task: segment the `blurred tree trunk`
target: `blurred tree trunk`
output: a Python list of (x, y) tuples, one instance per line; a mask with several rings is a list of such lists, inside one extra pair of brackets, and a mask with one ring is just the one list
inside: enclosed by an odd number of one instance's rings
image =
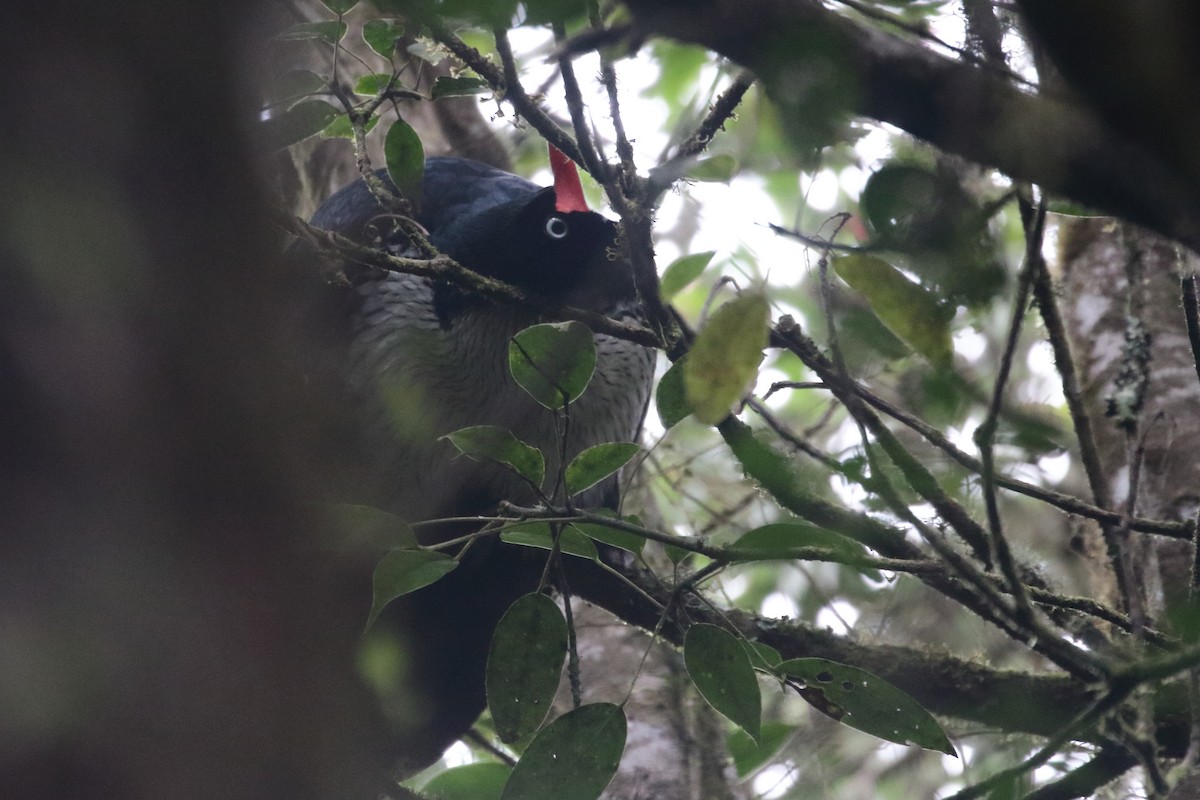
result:
[(0, 794), (10, 798), (285, 799), (377, 796), (387, 777), (387, 735), (356, 675), (353, 658), (360, 621), (340, 597), (327, 593), (314, 521), (306, 504), (327, 469), (313, 458), (328, 418), (299, 403), (293, 368), (312, 340), (290, 326), (301, 285), (283, 270), (250, 131), (258, 110), (244, 79), (248, 48), (256, 46), (244, 3), (64, 2), (14, 5), (0, 34), (1, 102), (10, 111), (0, 163), (5, 180), (0, 217), (0, 538)]

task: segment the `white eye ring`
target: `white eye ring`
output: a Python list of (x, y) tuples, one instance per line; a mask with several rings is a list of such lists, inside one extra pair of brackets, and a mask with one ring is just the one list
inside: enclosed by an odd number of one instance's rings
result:
[(565, 238), (568, 234), (568, 224), (560, 217), (556, 216), (552, 216), (547, 219), (545, 226), (545, 231), (548, 236), (554, 239), (560, 240)]

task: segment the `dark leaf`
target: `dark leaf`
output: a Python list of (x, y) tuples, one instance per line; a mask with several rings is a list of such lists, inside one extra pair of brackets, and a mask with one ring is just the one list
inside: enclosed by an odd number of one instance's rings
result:
[(312, 100), (299, 103), (286, 111), (268, 118), (262, 123), (265, 130), (264, 140), (269, 149), (274, 150), (282, 149), (316, 135), (326, 128), (339, 114), (339, 110), (330, 104), (319, 100)]
[(467, 76), (454, 77), (448, 76), (440, 76), (435, 81), (431, 91), (431, 98), (475, 95), (490, 92), (491, 88), (487, 82), (480, 78)]
[(375, 568), (373, 578), (373, 602), (367, 623), (368, 629), (386, 605), (395, 599), (433, 583), (458, 566), (455, 560), (442, 553), (422, 550), (396, 549), (386, 555)]
[(500, 620), (493, 636), (486, 668), (486, 690), (488, 705), (497, 734), (502, 741), (512, 743), (534, 733), (545, 719), (556, 691), (567, 650), (567, 626), (562, 613), (556, 604), (546, 595), (534, 593), (523, 596), (512, 605)]
[(549, 409), (556, 410), (578, 398), (586, 388), (593, 374), (596, 362), (595, 342), (591, 331), (584, 324), (574, 321), (555, 323), (544, 323), (527, 328), (514, 336), (509, 347), (509, 367), (516, 382), (539, 403)]
[(543, 456), (539, 450), (519, 440), (508, 430), (495, 426), (484, 425), (464, 428), (441, 437), (448, 440), (465, 455), (474, 459), (488, 459), (508, 466), (535, 485), (540, 487), (544, 476), (545, 468)]
[(389, 128), (385, 137), (384, 151), (387, 173), (403, 197), (409, 200), (415, 207), (419, 207), (425, 156), (421, 141), (415, 130), (406, 121), (397, 119)]
[(388, 60), (392, 59), (397, 39), (404, 35), (404, 26), (400, 21), (393, 19), (372, 19), (363, 24), (362, 38), (374, 52)]
[[(546, 522), (531, 521), (514, 525), (506, 529), (500, 536), (503, 541), (515, 544), (547, 550), (553, 550), (555, 541), (552, 526)], [(567, 525), (560, 533), (558, 539), (559, 550), (565, 554), (593, 560), (598, 560), (598, 553), (592, 541), (581, 532)]]
[(746, 650), (734, 635), (717, 626), (706, 624), (693, 624), (687, 631), (684, 644), (684, 661), (688, 674), (705, 700), (715, 709), (743, 729), (756, 741), (760, 740), (761, 696), (756, 676)]
[(294, 25), (277, 34), (275, 38), (281, 41), (301, 41), (319, 39), (331, 44), (339, 42), (346, 33), (347, 25), (338, 19), (331, 21), (325, 21), (301, 23)]
[(340, 16), (348, 12), (357, 4), (358, 0), (322, 0), (322, 3), (331, 11)]
[(669, 429), (693, 412), (687, 402), (684, 384), (684, 373), (687, 355), (672, 364), (657, 385), (655, 393), (655, 406), (663, 427)]
[(638, 444), (624, 442), (614, 442), (596, 445), (581, 452), (567, 466), (565, 476), (567, 491), (569, 495), (575, 495), (588, 489), (617, 472), (636, 455), (642, 450)]
[(478, 762), (451, 768), (437, 774), (420, 788), (420, 796), (429, 800), (499, 800), (504, 786), (512, 772), (511, 768), (504, 764), (492, 762)]
[(624, 712), (616, 704), (600, 703), (582, 706), (569, 712), (551, 723), (534, 738), (517, 764), (501, 796), (501, 800), (597, 800), (615, 773), (625, 746), (627, 727)]
[(761, 743), (757, 743), (741, 729), (734, 730), (728, 738), (728, 746), (738, 778), (744, 779), (771, 761), (797, 728), (793, 726), (778, 722), (767, 722), (762, 725)]

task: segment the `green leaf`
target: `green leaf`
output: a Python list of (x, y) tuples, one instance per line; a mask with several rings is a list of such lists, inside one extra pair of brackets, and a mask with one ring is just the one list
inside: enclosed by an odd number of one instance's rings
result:
[(391, 126), (385, 135), (384, 152), (387, 173), (403, 197), (409, 200), (415, 208), (419, 205), (425, 158), (422, 144), (415, 130), (406, 121), (398, 119)]
[[(348, 114), (341, 114), (321, 132), (321, 136), (326, 139), (339, 138), (354, 139), (353, 127)], [(363, 126), (365, 133), (369, 133), (380, 121), (380, 116), (372, 116)]]
[(325, 21), (301, 23), (294, 25), (275, 35), (275, 39), (281, 41), (302, 41), (318, 39), (333, 44), (340, 41), (347, 31), (347, 24), (339, 20)]
[[(555, 541), (552, 526), (546, 522), (524, 522), (512, 526), (504, 530), (500, 536), (504, 542), (547, 550), (553, 550)], [(597, 561), (599, 555), (592, 541), (581, 532), (569, 526), (560, 531), (558, 540), (559, 550), (565, 554)]]
[(331, 104), (321, 101), (313, 100), (299, 103), (286, 111), (266, 119), (263, 123), (265, 143), (270, 150), (282, 149), (316, 135), (326, 128), (341, 112)]
[(606, 702), (581, 706), (561, 716), (536, 735), (518, 762), (501, 796), (501, 800), (596, 800), (615, 774), (625, 746), (627, 727), (625, 716), (620, 707)]
[(660, 290), (664, 299), (669, 299), (683, 289), (702, 274), (715, 255), (715, 251), (705, 251), (680, 257), (670, 264), (664, 272), (660, 280)]
[(583, 15), (586, 11), (586, 6), (583, 0), (525, 0), (524, 5), (526, 10), (525, 25), (545, 25), (557, 22), (562, 23)]
[(741, 729), (734, 730), (727, 739), (729, 753), (733, 760), (738, 779), (744, 779), (770, 762), (795, 731), (797, 727), (778, 722), (767, 722), (762, 725), (761, 743), (757, 743)]
[(687, 629), (684, 644), (684, 660), (686, 670), (704, 699), (715, 709), (743, 729), (756, 741), (760, 739), (761, 699), (757, 678), (746, 650), (734, 635), (717, 626), (706, 624), (695, 624)]
[(903, 691), (869, 672), (850, 666), (819, 658), (802, 658), (785, 661), (777, 667), (779, 673), (803, 681), (802, 696), (821, 712), (842, 723), (885, 740), (900, 744), (910, 744), (956, 756), (955, 750), (934, 717)]
[(273, 101), (281, 103), (295, 100), (323, 90), (329, 85), (328, 77), (303, 69), (288, 70), (276, 79), (271, 87)]
[(784, 560), (794, 558), (798, 548), (819, 548), (831, 551), (851, 563), (861, 560), (866, 554), (862, 545), (842, 535), (820, 527), (798, 522), (785, 522), (766, 525), (747, 532), (727, 548), (726, 552), (734, 562), (769, 560)]
[(386, 605), (396, 598), (408, 594), (435, 582), (457, 566), (457, 561), (442, 553), (422, 550), (396, 549), (385, 555), (375, 568), (373, 576), (373, 601), (367, 624), (368, 629)]
[(538, 324), (522, 330), (513, 337), (509, 347), (509, 367), (515, 381), (540, 404), (549, 409), (556, 410), (578, 398), (586, 388), (593, 374), (596, 362), (595, 340), (590, 329), (579, 321)]
[(884, 324), (903, 341), (938, 366), (949, 364), (953, 356), (950, 325), (956, 311), (952, 306), (940, 303), (936, 296), (878, 257), (862, 254), (852, 254), (836, 258), (833, 263), (834, 269), (843, 280), (866, 298), (872, 309)]
[(565, 476), (566, 485), (568, 494), (574, 495), (589, 489), (619, 470), (642, 450), (636, 443), (614, 442), (596, 445), (586, 449), (577, 455), (567, 466)]
[(461, 452), (474, 460), (487, 459), (508, 466), (535, 485), (540, 487), (544, 476), (545, 468), (543, 454), (537, 449), (519, 440), (508, 430), (497, 426), (484, 425), (464, 428), (441, 437), (450, 441)]
[(326, 525), (330, 532), (330, 541), (338, 549), (352, 552), (358, 550), (404, 548), (417, 548), (418, 541), (413, 531), (406, 522), (394, 514), (368, 506), (349, 504), (330, 504), (324, 507)]
[(478, 762), (451, 768), (437, 774), (420, 788), (420, 796), (429, 800), (499, 800), (504, 786), (512, 772), (511, 768), (504, 764), (493, 762)]
[(359, 78), (355, 85), (354, 90), (356, 94), (367, 96), (376, 96), (394, 84), (394, 76), (390, 73), (374, 73), (365, 75)]
[(567, 651), (567, 625), (562, 613), (553, 600), (543, 594), (533, 593), (519, 598), (504, 614), (494, 631), (486, 667), (486, 691), (488, 706), (497, 734), (503, 742), (512, 743), (534, 733), (545, 719), (556, 691)]
[(709, 182), (728, 183), (737, 173), (739, 165), (736, 159), (732, 155), (722, 154), (698, 161), (687, 170), (686, 177), (703, 182)]
[(457, 77), (445, 76), (440, 76), (435, 81), (430, 93), (433, 100), (442, 97), (465, 96), (476, 95), (490, 92), (491, 88), (486, 81), (478, 77), (462, 76)]
[(659, 382), (655, 392), (655, 406), (663, 427), (669, 429), (693, 412), (687, 402), (684, 384), (684, 373), (687, 355), (674, 362)]
[(718, 308), (700, 331), (689, 353), (684, 369), (684, 386), (687, 403), (693, 410), (697, 419), (705, 424), (716, 424), (729, 415), (732, 406), (743, 398), (757, 375), (758, 367), (763, 359), (769, 336), (769, 303), (761, 293), (747, 292)]
[(747, 651), (753, 667), (764, 670), (773, 671), (783, 660), (781, 655), (771, 646), (755, 641), (742, 641)]
[(332, 12), (340, 16), (348, 12), (357, 4), (358, 0), (321, 0), (323, 4)]
[(404, 26), (399, 20), (391, 19), (372, 19), (363, 24), (362, 37), (367, 44), (374, 52), (390, 61), (393, 56), (397, 39), (404, 35)]
[[(640, 555), (644, 548), (646, 541), (644, 537), (632, 532), (606, 526), (599, 523), (590, 523), (576, 522), (570, 524), (569, 528), (577, 530), (593, 540)], [(616, 516), (614, 512), (607, 509), (599, 509), (597, 513), (607, 516)]]
[(940, 182), (936, 175), (924, 168), (905, 164), (888, 164), (871, 174), (860, 196), (860, 207), (867, 222), (878, 237), (888, 243), (909, 245), (915, 238), (922, 238), (925, 219), (940, 205)]

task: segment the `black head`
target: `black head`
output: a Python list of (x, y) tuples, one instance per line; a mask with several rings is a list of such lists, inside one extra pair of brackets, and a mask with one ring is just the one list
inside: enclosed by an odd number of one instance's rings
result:
[[(486, 276), (497, 278), (551, 301), (605, 313), (619, 302), (634, 297), (630, 266), (616, 256), (617, 225), (594, 212), (558, 211), (554, 188), (546, 188), (454, 221), (434, 236), (434, 245), (463, 265)], [(443, 291), (439, 300), (439, 313), (445, 325), (447, 317), (463, 308), (461, 297), (452, 297)]]

